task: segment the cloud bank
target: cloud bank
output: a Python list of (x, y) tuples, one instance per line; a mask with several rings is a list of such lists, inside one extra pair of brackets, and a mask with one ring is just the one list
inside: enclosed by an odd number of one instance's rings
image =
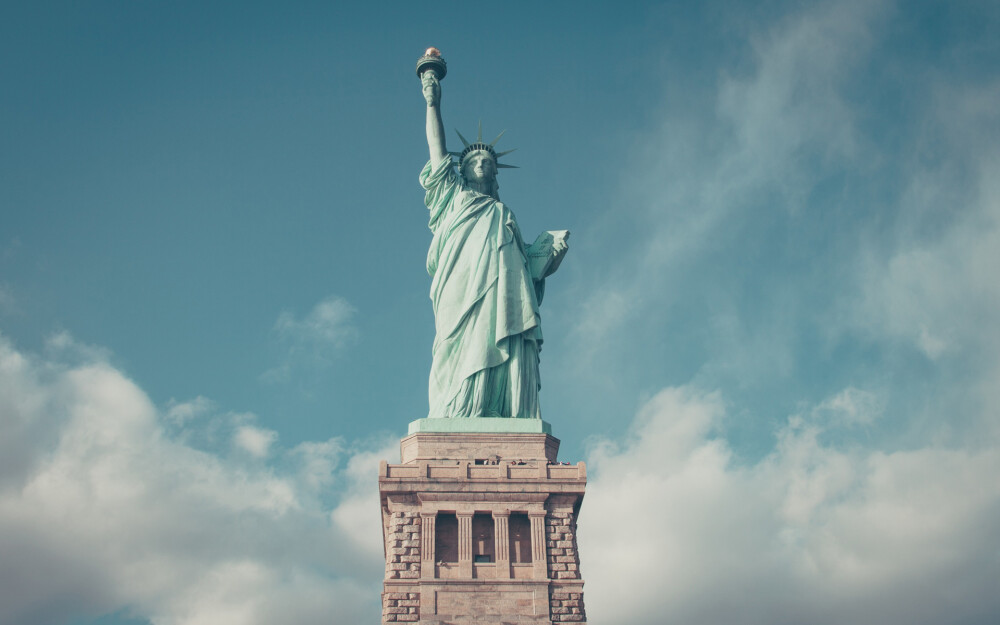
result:
[[(276, 433), (253, 425), (251, 415), (211, 415), (211, 403), (203, 398), (158, 410), (140, 388), (104, 360), (25, 355), (0, 336), (0, 586), (0, 623), (61, 623), (123, 610), (155, 624), (360, 623), (377, 613), (381, 558), (377, 495), (373, 488), (379, 457), (388, 457), (390, 450), (352, 449), (339, 438), (280, 449)], [(323, 504), (324, 497), (339, 492), (343, 506)], [(73, 340), (62, 334), (57, 341), (64, 350)]]
[[(5, 340), (0, 341), (0, 418), (3, 467), (0, 494), (0, 616), (1, 622), (58, 623), (122, 610), (155, 624), (362, 623), (377, 618), (382, 555), (374, 484), (378, 460), (394, 456), (394, 448), (352, 450), (341, 438), (281, 449), (276, 434), (252, 425), (252, 415), (219, 415), (204, 397), (159, 411), (132, 381), (102, 360), (65, 361), (23, 354)], [(589, 459), (592, 478), (581, 522), (581, 548), (591, 622), (782, 623), (988, 623), (999, 611), (1000, 527), (994, 522), (1000, 509), (1000, 445), (991, 442), (972, 449), (935, 444), (891, 453), (856, 443), (859, 434), (883, 417), (882, 401), (871, 392), (849, 387), (789, 418), (777, 432), (775, 450), (756, 463), (743, 463), (720, 434), (729, 407), (722, 394), (688, 386), (665, 389), (643, 405), (623, 442), (596, 440)], [(213, 452), (202, 448), (226, 438), (232, 443)], [(323, 493), (337, 492), (336, 504), (324, 505)]]
[(931, 445), (917, 449), (889, 453), (855, 444), (842, 446), (825, 441), (828, 436), (878, 417), (878, 410), (864, 394), (849, 388), (806, 413), (792, 416), (777, 433), (777, 447), (758, 463), (741, 464), (724, 439), (714, 435), (728, 409), (719, 394), (682, 387), (665, 389), (648, 402), (638, 414), (626, 443), (599, 442), (590, 457), (593, 478), (582, 512), (580, 530), (582, 568), (587, 584), (588, 615), (592, 623), (635, 622), (664, 623), (822, 624), (989, 623), (999, 614), (1000, 526), (996, 522), (1000, 508), (1000, 444), (973, 450)]
[(331, 295), (319, 301), (307, 314), (300, 318), (288, 310), (281, 311), (274, 325), (273, 332), (281, 354), (281, 363), (261, 374), (260, 379), (268, 383), (287, 383), (297, 376), (314, 377), (338, 352), (358, 338), (358, 330), (354, 323), (356, 308), (343, 298)]

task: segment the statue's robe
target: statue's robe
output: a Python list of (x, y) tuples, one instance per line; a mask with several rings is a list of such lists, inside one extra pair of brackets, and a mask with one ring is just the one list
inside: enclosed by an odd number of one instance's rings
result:
[(429, 161), (420, 174), (433, 237), (427, 259), (427, 269), (432, 279), (431, 290), (436, 332), (429, 384), (430, 418), (489, 417), (540, 418), (538, 354), (542, 341), (538, 305), (545, 283), (533, 279), (526, 262), (526, 249), (513, 213), (502, 202), (467, 187), (449, 158), (434, 167)]

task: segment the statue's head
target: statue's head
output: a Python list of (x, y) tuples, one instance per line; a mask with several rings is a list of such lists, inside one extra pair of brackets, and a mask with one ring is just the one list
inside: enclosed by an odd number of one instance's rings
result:
[(514, 166), (499, 163), (498, 158), (515, 150), (497, 153), (493, 148), (504, 133), (502, 132), (490, 144), (482, 141), (482, 128), (480, 124), (477, 140), (471, 143), (458, 133), (459, 137), (464, 145), (464, 150), (460, 153), (451, 153), (459, 158), (459, 172), (465, 180), (478, 186), (486, 185), (490, 189), (489, 194), (495, 197), (498, 186), (496, 180), (496, 175), (499, 168), (510, 168)]
[(471, 182), (483, 183), (495, 180), (497, 172), (496, 162), (494, 156), (489, 152), (485, 150), (473, 150), (464, 156), (461, 162), (460, 170), (462, 177)]

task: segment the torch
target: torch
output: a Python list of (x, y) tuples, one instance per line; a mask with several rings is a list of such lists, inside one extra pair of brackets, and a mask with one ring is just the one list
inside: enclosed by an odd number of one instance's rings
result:
[(425, 52), (423, 56), (418, 59), (416, 66), (416, 72), (418, 77), (422, 77), (423, 73), (427, 71), (432, 71), (438, 80), (442, 80), (445, 76), (447, 72), (447, 65), (440, 52), (436, 47), (430, 47)]

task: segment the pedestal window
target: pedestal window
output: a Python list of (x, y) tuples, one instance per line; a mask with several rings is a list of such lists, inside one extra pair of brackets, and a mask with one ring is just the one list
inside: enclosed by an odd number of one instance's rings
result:
[(473, 561), (476, 563), (491, 563), (496, 561), (495, 552), (495, 545), (494, 522), (491, 514), (478, 513), (473, 516), (472, 523), (472, 535)]
[(437, 562), (452, 563), (457, 563), (459, 559), (458, 540), (458, 521), (455, 513), (439, 513), (436, 518), (435, 525), (435, 554)]
[(516, 564), (526, 564), (532, 562), (531, 525), (527, 514), (511, 513), (509, 519), (509, 549), (510, 553), (509, 558), (511, 563)]

